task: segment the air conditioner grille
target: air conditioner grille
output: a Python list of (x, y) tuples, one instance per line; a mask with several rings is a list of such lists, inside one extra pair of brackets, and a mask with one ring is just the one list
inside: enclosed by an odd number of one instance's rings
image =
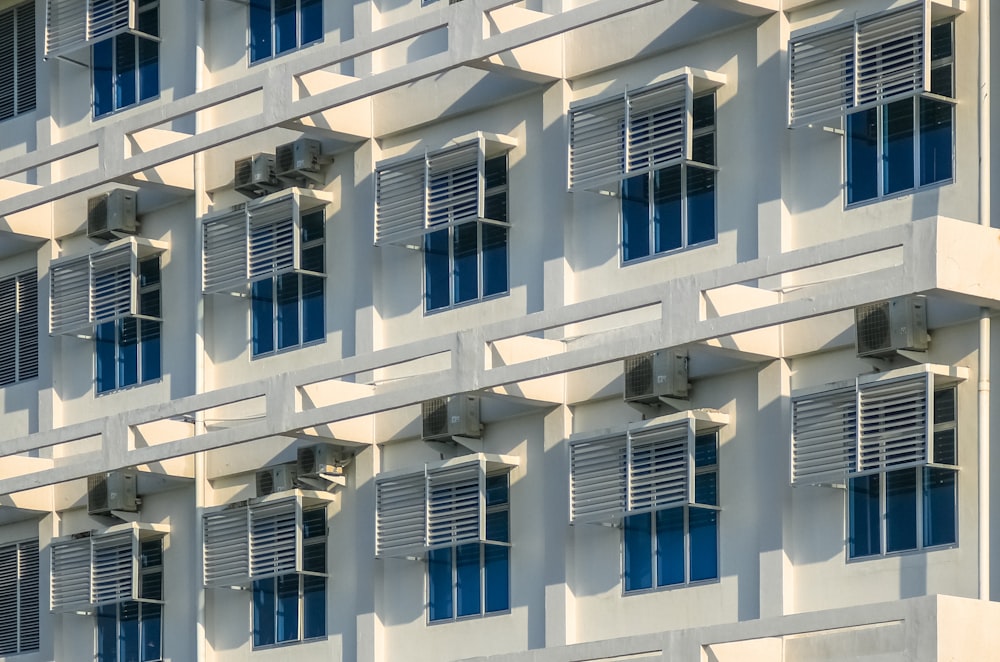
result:
[(257, 495), (261, 496), (269, 495), (275, 492), (274, 476), (272, 471), (268, 470), (258, 471), (256, 475), (257, 481), (256, 480)]
[(295, 156), (294, 143), (278, 146), (276, 150), (276, 167), (277, 171), (283, 173), (291, 171), (295, 168)]
[(890, 301), (883, 301), (859, 306), (855, 309), (858, 352), (862, 354), (892, 349), (891, 324), (889, 307)]
[(433, 438), (448, 434), (448, 405), (447, 398), (435, 398), (435, 399), (424, 401), (422, 404), (423, 438)]
[(653, 366), (654, 356), (649, 354), (625, 358), (625, 400), (647, 397), (654, 395), (653, 382)]
[(250, 184), (252, 181), (252, 174), (253, 168), (251, 159), (248, 158), (235, 161), (235, 182), (236, 186), (244, 186)]
[(88, 475), (88, 513), (91, 514), (107, 511), (109, 508), (108, 477), (106, 473)]
[(306, 474), (312, 474), (316, 472), (316, 451), (314, 447), (310, 446), (305, 446), (297, 448), (297, 467), (299, 475)]

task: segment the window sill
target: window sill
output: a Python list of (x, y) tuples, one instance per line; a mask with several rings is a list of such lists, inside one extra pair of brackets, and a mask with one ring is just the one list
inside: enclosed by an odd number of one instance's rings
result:
[[(709, 247), (718, 245), (718, 237), (698, 243), (661, 252), (653, 253), (645, 256), (633, 258), (626, 261), (620, 257), (619, 264), (619, 268), (623, 268), (652, 261), (661, 258), (678, 255)], [(621, 251), (619, 246), (619, 256), (621, 256)]]
[(944, 551), (959, 548), (959, 542), (938, 545), (919, 548), (882, 553), (856, 557), (846, 557), (846, 564), (862, 563), (880, 560), (910, 557), (931, 552)]
[(100, 398), (134, 390), (146, 386), (157, 384), (163, 382), (163, 377), (161, 377), (122, 387), (99, 392), (95, 389), (94, 394), (95, 398)]
[(325, 334), (322, 338), (304, 343), (257, 354), (251, 354), (250, 358), (251, 362), (266, 359), (272, 357), (284, 355), (294, 351), (325, 344), (326, 339)]
[(876, 204), (897, 200), (899, 200), (956, 183), (954, 176), (952, 178), (913, 188), (908, 189), (879, 197), (872, 198), (861, 201), (849, 203), (845, 201), (844, 208), (845, 211), (861, 208)]
[(122, 113), (126, 113), (140, 107), (146, 106), (161, 100), (161, 93), (156, 95), (136, 102), (127, 106), (110, 111), (97, 116), (92, 114), (91, 119), (92, 124), (99, 124), (111, 119), (118, 119)]
[(474, 299), (446, 306), (435, 308), (431, 310), (424, 310), (424, 317), (456, 310), (464, 309), (470, 306), (490, 301), (498, 300), (510, 296), (510, 289), (500, 293), (490, 295), (486, 297)]
[(273, 644), (259, 645), (252, 646), (252, 651), (261, 651), (288, 648), (287, 647), (306, 644), (328, 640), (329, 634), (305, 639), (297, 639)]
[(314, 41), (309, 42), (283, 52), (264, 57), (250, 61), (249, 48), (247, 54), (247, 63), (248, 69), (264, 64), (272, 62), (276, 60), (302, 51), (310, 47), (320, 45), (325, 42), (325, 35), (324, 37)]
[(699, 580), (685, 583), (673, 584), (642, 589), (624, 590), (624, 584), (621, 593), (622, 597), (629, 597), (639, 595), (643, 595), (668, 592), (695, 587), (712, 585), (721, 583), (721, 578), (713, 578), (711, 579)]
[(432, 621), (428, 619), (425, 624), (428, 626), (435, 626), (462, 623), (465, 622), (479, 620), (496, 616), (510, 615), (512, 611), (509, 607), (508, 609), (483, 613), (472, 614), (464, 616), (441, 619)]

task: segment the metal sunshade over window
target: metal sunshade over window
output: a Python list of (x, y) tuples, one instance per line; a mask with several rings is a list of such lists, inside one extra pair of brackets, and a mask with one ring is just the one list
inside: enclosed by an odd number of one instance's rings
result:
[(848, 112), (928, 92), (930, 60), (929, 48), (930, 12), (925, 0), (898, 9), (859, 19), (851, 24), (791, 37), (788, 48), (790, 65), (789, 86), (789, 126), (795, 127), (833, 118)]
[(137, 8), (138, 0), (46, 0), (45, 45), (45, 57), (65, 56), (85, 48), (98, 41), (126, 33), (144, 34), (138, 31)]

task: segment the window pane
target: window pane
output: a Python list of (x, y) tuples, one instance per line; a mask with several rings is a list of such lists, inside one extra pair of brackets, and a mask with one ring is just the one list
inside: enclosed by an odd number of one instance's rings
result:
[(878, 194), (877, 183), (877, 150), (878, 146), (877, 135), (877, 108), (847, 115), (847, 199), (849, 204), (875, 198)]
[(953, 23), (949, 21), (932, 27), (931, 32), (931, 40), (930, 47), (931, 59), (935, 60), (952, 56), (953, 52), (953, 48), (952, 29)]
[(456, 579), (457, 607), (456, 612), (459, 617), (481, 613), (480, 579), (480, 555), (481, 545), (476, 543), (457, 546), (456, 551)]
[(956, 453), (955, 432), (954, 428), (935, 432), (933, 436), (933, 462), (942, 464), (957, 465), (957, 460)]
[(957, 472), (953, 470), (925, 467), (923, 471), (923, 542), (924, 546), (931, 546), (955, 543), (957, 539), (956, 522), (956, 482)]
[(277, 345), (280, 350), (300, 344), (299, 323), (299, 275), (292, 273), (276, 276), (277, 286)]
[[(325, 231), (325, 218), (323, 210), (319, 210), (303, 214), (301, 220), (301, 240), (303, 244), (311, 241), (323, 239)], [(321, 268), (316, 271), (324, 271)]]
[(273, 0), (275, 11), (274, 21), (275, 53), (279, 54), (297, 48), (296, 11), (296, 0)]
[(139, 662), (140, 654), (139, 602), (127, 601), (120, 604), (119, 643), (119, 662)]
[(875, 474), (866, 476), (850, 479), (848, 491), (849, 505), (849, 558), (856, 558), (880, 553), (879, 475)]
[(693, 98), (692, 109), (692, 128), (696, 130), (714, 126), (715, 122), (715, 95), (712, 93)]
[(120, 337), (118, 386), (123, 387), (138, 384), (138, 319), (129, 317), (119, 321), (121, 333)]
[(274, 589), (275, 579), (266, 579), (253, 582), (253, 629), (254, 647), (275, 644), (275, 615), (276, 605)]
[(643, 589), (652, 587), (652, 547), (651, 514), (640, 514), (626, 517), (624, 524), (624, 582), (626, 591)]
[(486, 477), (485, 489), (486, 501), (487, 506), (497, 505), (507, 503), (508, 499), (508, 474), (505, 473)]
[(326, 578), (313, 576), (303, 576), (303, 637), (307, 639), (311, 638), (322, 637), (326, 635)]
[(457, 303), (478, 299), (479, 295), (478, 280), (478, 223), (467, 223), (453, 227), (454, 239), (453, 251), (454, 257), (455, 301)]
[(300, 4), (301, 24), (301, 44), (307, 44), (312, 42), (321, 40), (323, 36), (322, 0), (301, 0)]
[(249, 7), (249, 16), (250, 38), (249, 50), (251, 63), (272, 56), (271, 25), (271, 0), (250, 0)]
[(953, 70), (952, 65), (948, 64), (943, 66), (933, 67), (930, 74), (930, 83), (929, 90), (933, 93), (948, 97), (953, 97)]
[(508, 231), (506, 227), (482, 224), (483, 242), (483, 268), (484, 288), (483, 297), (503, 293), (508, 290)]
[(99, 607), (96, 612), (97, 628), (97, 662), (115, 662), (117, 655), (117, 604)]
[(277, 577), (277, 633), (276, 638), (277, 642), (293, 641), (299, 639), (298, 619), (299, 615), (298, 607), (299, 585), (299, 574), (289, 574)]
[(683, 508), (671, 508), (656, 512), (656, 569), (658, 586), (663, 586), (683, 583), (685, 579), (684, 564), (684, 550), (685, 544), (683, 519), (684, 515)]
[(920, 183), (924, 185), (952, 179), (952, 106), (947, 103), (922, 97), (919, 101), (920, 110)]
[(883, 159), (883, 186), (886, 194), (907, 190), (914, 186), (914, 104), (911, 99), (885, 104), (883, 119), (884, 124)]
[(142, 338), (141, 351), (142, 362), (141, 369), (141, 381), (145, 382), (161, 378), (160, 322), (145, 320), (140, 322)]
[(113, 41), (109, 39), (95, 44), (92, 51), (93, 67), (93, 90), (94, 116), (97, 117), (112, 112), (114, 108), (113, 52)]
[(691, 507), (689, 511), (690, 559), (690, 581), (697, 581), (717, 578), (719, 574), (718, 567), (718, 511)]
[(695, 449), (694, 454), (695, 466), (700, 468), (717, 464), (717, 434), (713, 433), (697, 435), (695, 439)]
[(694, 499), (695, 503), (707, 505), (718, 505), (718, 477), (716, 471), (699, 473), (695, 475), (695, 484)]
[(326, 508), (313, 508), (315, 509), (305, 510), (302, 515), (303, 535), (305, 539), (317, 538), (326, 536)]
[(115, 80), (116, 108), (123, 108), (136, 103), (137, 97), (137, 75), (136, 64), (137, 60), (136, 45), (136, 37), (130, 34), (123, 34), (115, 37)]
[(650, 255), (649, 231), (649, 179), (647, 175), (641, 175), (627, 179), (622, 182), (621, 212), (622, 216), (622, 252), (624, 262)]
[(485, 186), (488, 189), (500, 186), (507, 184), (507, 155), (495, 157), (486, 160), (484, 164)]
[(274, 282), (272, 278), (255, 282), (251, 286), (251, 334), (252, 354), (256, 356), (274, 350), (274, 311), (273, 296)]
[(307, 572), (326, 573), (326, 548), (325, 541), (320, 541), (313, 544), (304, 544), (302, 550), (302, 569)]
[(162, 605), (146, 603), (142, 607), (141, 630), (142, 639), (141, 662), (154, 662), (162, 659), (162, 647), (161, 643), (162, 637)]
[(429, 591), (428, 602), (429, 620), (433, 621), (451, 618), (453, 613), (452, 606), (452, 575), (451, 548), (430, 550), (427, 555), (428, 577), (428, 587)]
[(657, 171), (653, 174), (654, 184), (654, 218), (655, 248), (656, 252), (662, 252), (678, 248), (683, 245), (682, 228), (682, 199), (681, 166), (674, 166)]
[(302, 275), (301, 279), (302, 289), (302, 321), (303, 333), (302, 342), (306, 343), (322, 339), (325, 334), (324, 289), (325, 280), (321, 277)]
[(709, 165), (715, 165), (715, 133), (708, 133), (692, 138), (692, 161)]
[(499, 192), (486, 195), (484, 199), (484, 217), (491, 220), (506, 222), (508, 221), (508, 211), (507, 206), (508, 202), (506, 190), (500, 190)]
[[(148, 39), (138, 38), (139, 78), (139, 100), (155, 97), (159, 92), (158, 42)], [(138, 28), (140, 32), (155, 36), (159, 35), (159, 27), (158, 10), (155, 8), (138, 13)]]
[(917, 469), (903, 469), (886, 473), (886, 548), (888, 552), (915, 549), (917, 544), (916, 500), (917, 502), (916, 483)]
[(95, 355), (96, 359), (95, 386), (97, 394), (116, 389), (116, 322), (108, 322), (95, 327)]
[(716, 173), (712, 170), (694, 167), (687, 167), (688, 235), (688, 246), (715, 239), (715, 183)]
[(485, 576), (485, 612), (507, 611), (510, 607), (509, 586), (510, 578), (509, 547), (486, 545), (484, 550)]
[(424, 244), (425, 279), (425, 299), (426, 311), (450, 306), (449, 276), (449, 230), (441, 230), (426, 234)]

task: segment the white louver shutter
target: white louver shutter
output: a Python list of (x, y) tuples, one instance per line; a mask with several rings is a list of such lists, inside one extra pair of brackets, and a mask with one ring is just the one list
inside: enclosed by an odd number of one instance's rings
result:
[(928, 443), (931, 433), (930, 398), (933, 388), (933, 375), (928, 373), (905, 378), (874, 382), (860, 385), (858, 389), (858, 448), (857, 471), (884, 470), (922, 464), (929, 460)]
[(250, 506), (250, 576), (254, 579), (270, 577), (296, 572), (299, 568), (298, 558), (299, 516), (298, 501), (294, 498)]
[(428, 155), (427, 160), (427, 215), (426, 224), (428, 228), (441, 227), (479, 218), (483, 215), (480, 208), (482, 199), (481, 192), (482, 168), (480, 142), (476, 141), (439, 151)]
[(19, 649), (18, 644), (19, 614), (21, 605), (19, 599), (19, 583), (20, 577), (17, 545), (8, 545), (0, 547), (0, 606), (0, 655), (17, 653)]
[(17, 284), (16, 278), (0, 279), (0, 385), (10, 384), (17, 380)]
[(134, 0), (46, 0), (46, 29), (45, 52), (46, 56), (66, 55), (83, 48), (98, 40), (105, 39), (134, 29)]
[(248, 248), (247, 215), (244, 206), (240, 208), (202, 221), (202, 288), (204, 293), (216, 293), (242, 290), (246, 285), (248, 273), (247, 258)]
[(18, 311), (17, 322), (17, 379), (21, 381), (38, 377), (38, 294), (37, 271), (32, 271), (17, 277), (17, 307)]
[(675, 426), (637, 430), (629, 433), (628, 507), (631, 512), (644, 511), (684, 504), (690, 502), (691, 430), (689, 425)]
[(293, 197), (289, 195), (260, 205), (248, 205), (247, 210), (249, 221), (248, 275), (250, 282), (294, 271), (298, 266), (298, 228), (294, 218), (295, 214)]
[(375, 172), (376, 192), (375, 241), (376, 245), (390, 244), (399, 242), (419, 236), (424, 231), (426, 208), (426, 161), (424, 156), (420, 158), (378, 167)]
[(204, 583), (206, 587), (225, 587), (242, 585), (248, 583), (250, 575), (249, 560), (249, 535), (248, 510), (246, 505), (206, 514), (203, 518), (204, 548)]
[(599, 522), (611, 521), (622, 515), (626, 508), (626, 479), (627, 435), (619, 435), (607, 438), (579, 440), (570, 444), (570, 493), (571, 521), (576, 522), (594, 521)]
[(798, 126), (837, 116), (853, 105), (854, 89), (854, 24), (791, 40), (789, 44), (790, 74), (790, 126)]
[(89, 255), (53, 264), (50, 270), (50, 333), (55, 334), (73, 333), (90, 326), (90, 268)]
[(137, 265), (136, 254), (131, 245), (127, 244), (115, 249), (91, 254), (90, 286), (91, 302), (90, 320), (94, 325), (116, 320), (136, 313), (135, 299), (136, 295), (135, 284), (137, 277)]
[[(36, 108), (36, 66), (35, 31), (35, 9), (34, 2), (28, 2), (15, 7), (17, 33), (15, 58), (16, 70), (16, 113), (21, 114)], [(1, 110), (0, 117), (4, 117)]]
[(857, 78), (857, 95), (855, 106), (866, 106), (917, 93), (924, 90), (925, 73), (930, 64), (925, 55), (925, 36), (928, 29), (924, 2), (858, 22), (856, 74)]
[(605, 189), (621, 180), (625, 171), (625, 136), (626, 106), (624, 95), (610, 99), (571, 107), (569, 114), (570, 125), (569, 150), (569, 186), (570, 190), (593, 189)]
[(425, 473), (421, 472), (376, 480), (376, 555), (380, 557), (399, 555), (422, 549), (426, 543), (426, 480)]
[(482, 517), (484, 472), (480, 463), (448, 467), (428, 471), (427, 544), (429, 548), (451, 546), (467, 542), (475, 542), (483, 539)]
[(857, 410), (856, 391), (853, 386), (792, 398), (792, 484), (841, 484), (855, 465), (857, 442)]
[(15, 13), (15, 8), (0, 12), (0, 120), (12, 117), (16, 114), (16, 82), (18, 78), (15, 54), (17, 45)]
[(19, 544), (19, 570), (20, 574), (19, 601), (19, 645), (21, 651), (28, 651), (37, 650), (40, 645), (39, 614), (39, 582), (40, 578), (39, 567), (39, 548), (36, 540)]
[(685, 78), (636, 92), (628, 96), (629, 109), (627, 153), (628, 158), (627, 169), (629, 175), (638, 174), (682, 162), (688, 153), (687, 142), (688, 111), (690, 95), (688, 78)]
[(91, 603), (97, 606), (122, 602), (136, 598), (137, 549), (138, 539), (134, 530), (118, 533), (92, 537)]
[(56, 612), (72, 611), (89, 608), (91, 596), (91, 541), (89, 537), (53, 542), (51, 546), (50, 597), (51, 611)]

